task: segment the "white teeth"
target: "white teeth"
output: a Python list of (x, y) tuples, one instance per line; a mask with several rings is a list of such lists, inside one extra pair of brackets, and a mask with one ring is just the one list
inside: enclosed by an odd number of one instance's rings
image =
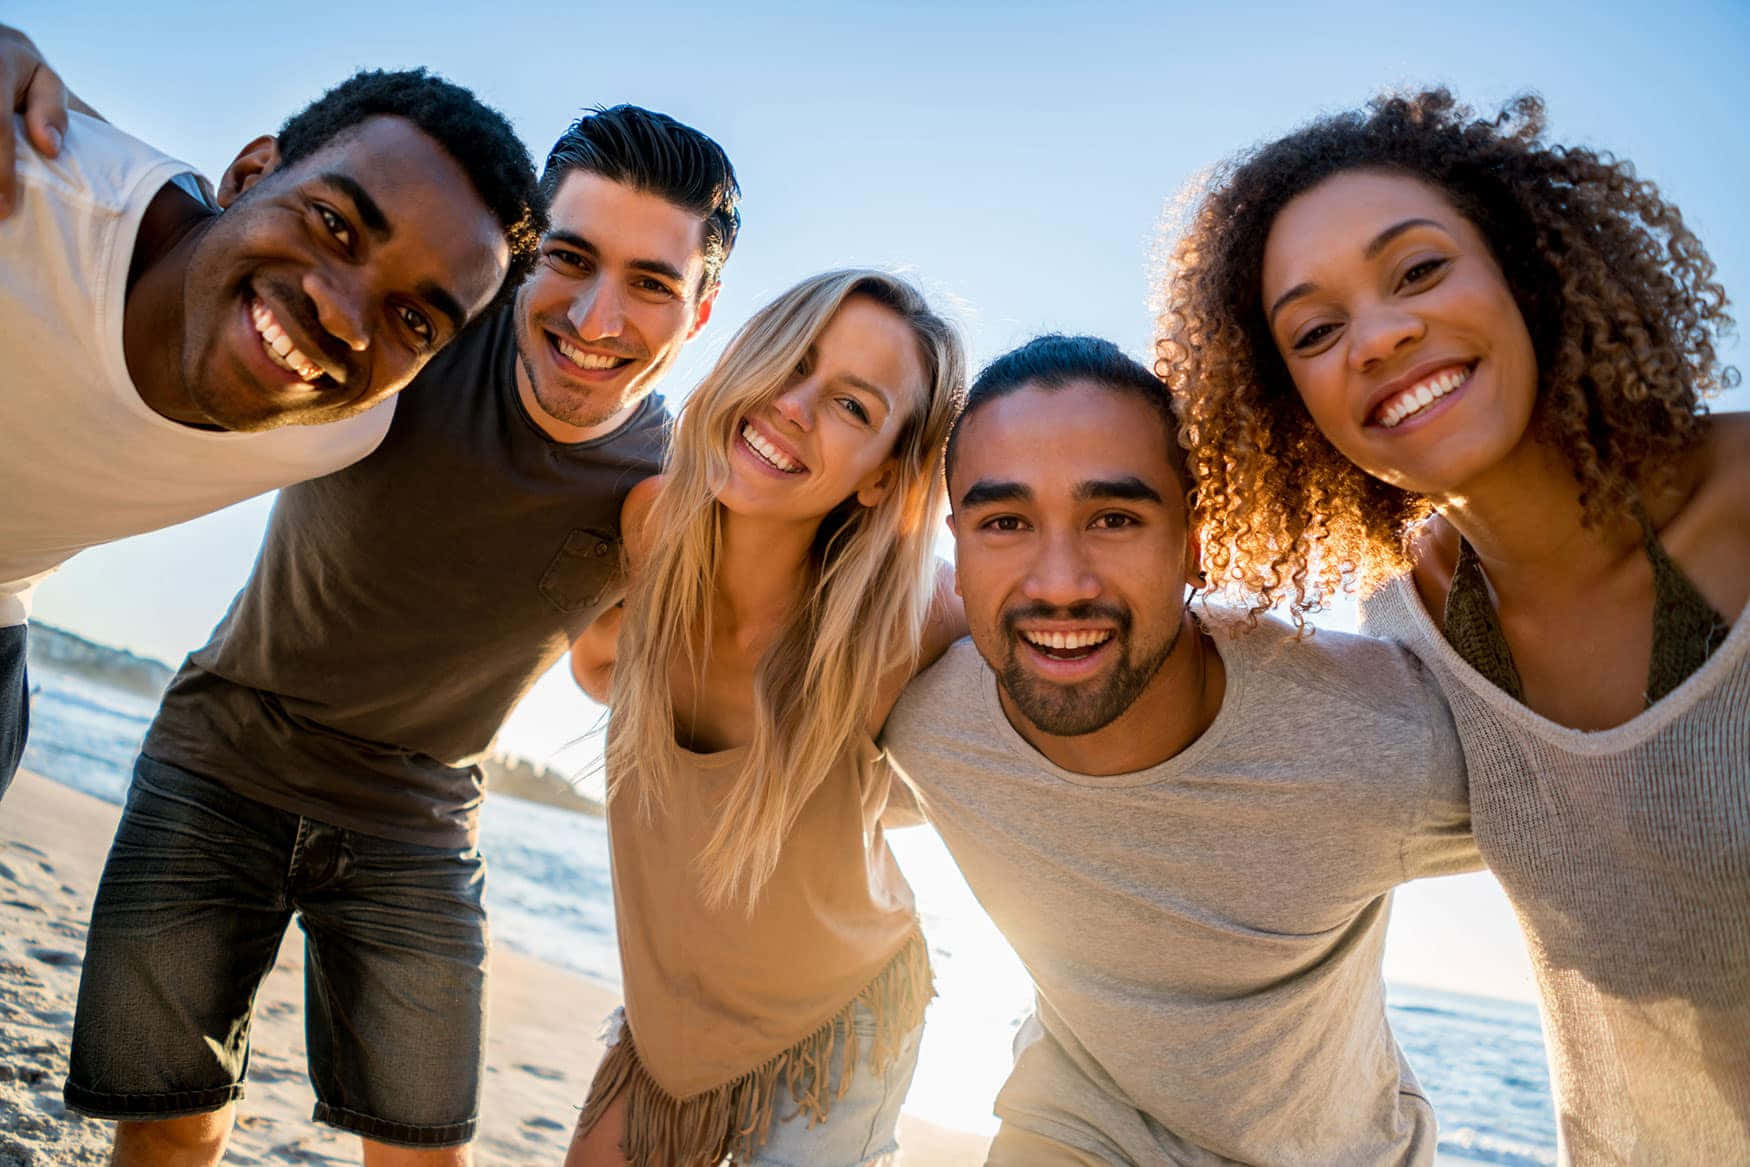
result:
[(622, 358), (588, 353), (562, 339), (556, 338), (557, 347), (568, 360), (582, 368), (593, 370), (604, 370), (616, 367), (621, 363)]
[(758, 433), (750, 423), (745, 423), (741, 435), (744, 441), (757, 453), (776, 468), (786, 473), (796, 473), (804, 468), (789, 457)]
[(1113, 635), (1110, 630), (1070, 632), (1023, 632), (1022, 636), (1034, 645), (1059, 651), (1074, 650), (1096, 646), (1105, 642)]
[(1463, 384), (1470, 376), (1470, 368), (1461, 368), (1447, 371), (1414, 386), (1393, 397), (1378, 410), (1377, 415), (1381, 424), (1387, 428), (1392, 428), (1425, 409)]
[(323, 374), (321, 368), (299, 351), (271, 313), (261, 301), (255, 300), (249, 305), (252, 321), (263, 342), (264, 349), (274, 363), (309, 383)]

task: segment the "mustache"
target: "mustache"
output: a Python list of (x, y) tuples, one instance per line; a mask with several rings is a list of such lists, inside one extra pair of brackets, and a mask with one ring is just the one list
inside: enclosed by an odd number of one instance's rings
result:
[(537, 327), (560, 337), (572, 345), (605, 353), (619, 359), (636, 360), (648, 359), (649, 353), (644, 347), (618, 338), (602, 338), (587, 341), (580, 337), (568, 317), (543, 315), (535, 318), (534, 322)]
[(1102, 621), (1114, 624), (1118, 639), (1128, 638), (1134, 620), (1129, 609), (1120, 606), (1090, 602), (1064, 606), (1036, 603), (1007, 610), (1002, 615), (1001, 620), (1004, 632), (1011, 639), (1019, 636), (1018, 623), (1029, 620), (1073, 622), (1080, 621), (1091, 622)]
[(320, 322), (314, 304), (302, 289), (270, 277), (254, 281), (254, 290), (257, 297), (269, 301), (276, 316), (288, 316), (319, 350), (325, 369), (339, 368), (344, 374), (344, 387), (349, 391), (355, 391), (364, 384), (364, 372), (359, 354), (333, 336)]

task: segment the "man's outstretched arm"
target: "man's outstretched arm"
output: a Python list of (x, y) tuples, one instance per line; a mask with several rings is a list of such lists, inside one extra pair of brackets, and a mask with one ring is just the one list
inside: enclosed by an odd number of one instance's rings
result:
[[(69, 109), (98, 119), (102, 116), (71, 93), (57, 73), (47, 65), (33, 42), (22, 31), (0, 24), (0, 94), (11, 94), (12, 112), (23, 116), (26, 137), (31, 147), (46, 157), (58, 157), (66, 130)], [(16, 123), (12, 117), (0, 118), (0, 219), (10, 214), (15, 204)]]

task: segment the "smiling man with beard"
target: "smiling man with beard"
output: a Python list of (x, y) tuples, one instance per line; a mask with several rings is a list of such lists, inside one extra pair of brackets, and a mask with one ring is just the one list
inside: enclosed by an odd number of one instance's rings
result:
[(536, 267), (511, 305), (487, 313), (403, 392), (381, 446), (356, 465), (280, 493), (253, 573), (208, 642), (184, 662), (149, 730), (93, 910), (65, 1094), (72, 1108), (118, 1120), (117, 1164), (217, 1163), (242, 1089), (254, 995), (294, 914), (307, 933), (309, 1056), (319, 1121), (363, 1135), (366, 1165), (467, 1163), (481, 1084), (487, 944), (477, 834), (484, 779), (477, 763), (513, 706), (622, 590), (619, 518), (627, 492), (661, 464), (669, 414), (653, 390), (683, 345), (707, 322), (739, 224), (739, 191), (728, 158), (712, 139), (659, 113), (622, 105), (580, 118), (551, 150), (540, 184), (549, 216)]
[(1036, 1009), (1016, 1037), (1016, 1064), (995, 1105), (1003, 1121), (988, 1162), (1001, 1167), (1048, 1164), (1430, 1164), (1435, 1154), (1435, 1117), (1388, 1028), (1380, 966), (1391, 888), (1412, 878), (1475, 869), (1462, 760), (1445, 704), (1414, 658), (1392, 645), (1326, 630), (1300, 639), (1280, 622), (1228, 617), (1186, 599), (1199, 580), (1176, 427), (1163, 385), (1107, 341), (1048, 335), (996, 360), (978, 377), (948, 443), (947, 469), (958, 583), (972, 633), (907, 688), (882, 737), (982, 904), (1022, 958), (1037, 986)]
[[(372, 408), (396, 392), (534, 259), (536, 189), (529, 157), (505, 120), (458, 86), (420, 71), (360, 73), (243, 150), (222, 175), (215, 206), (193, 170), (86, 113), (61, 114), (66, 130), (52, 158), (23, 148), (0, 236), (0, 512), (0, 794), (5, 792), (22, 751), (27, 714), (24, 656), (29, 601), (35, 584), (84, 548), (185, 521), (263, 492), (337, 469), (369, 453), (389, 425), (389, 410)], [(0, 72), (52, 77), (25, 37), (0, 27)]]

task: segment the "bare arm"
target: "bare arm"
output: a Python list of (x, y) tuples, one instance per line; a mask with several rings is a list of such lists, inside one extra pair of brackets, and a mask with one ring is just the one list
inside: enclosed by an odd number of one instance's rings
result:
[[(614, 665), (617, 658), (617, 642), (624, 611), (624, 600), (601, 613), (573, 644), (570, 651), (571, 670), (574, 680), (585, 693), (600, 704), (607, 705), (611, 691)], [(621, 529), (629, 573), (635, 573), (645, 557), (644, 523), (663, 479), (658, 476), (643, 480), (632, 489), (622, 506)]]
[(876, 737), (906, 684), (919, 672), (936, 662), (951, 644), (967, 634), (968, 629), (962, 601), (956, 590), (953, 566), (938, 560), (935, 588), (929, 612), (921, 637), (917, 658), (907, 667), (897, 670), (884, 684), (869, 723), (869, 732)]
[[(0, 24), (0, 94), (11, 94), (13, 113), (23, 115), (27, 139), (31, 147), (44, 157), (57, 158), (67, 127), (69, 109), (101, 120), (101, 116), (69, 91), (57, 73), (47, 65), (33, 42), (22, 31)], [(16, 126), (12, 117), (0, 118), (0, 219), (10, 214), (16, 202)]]

